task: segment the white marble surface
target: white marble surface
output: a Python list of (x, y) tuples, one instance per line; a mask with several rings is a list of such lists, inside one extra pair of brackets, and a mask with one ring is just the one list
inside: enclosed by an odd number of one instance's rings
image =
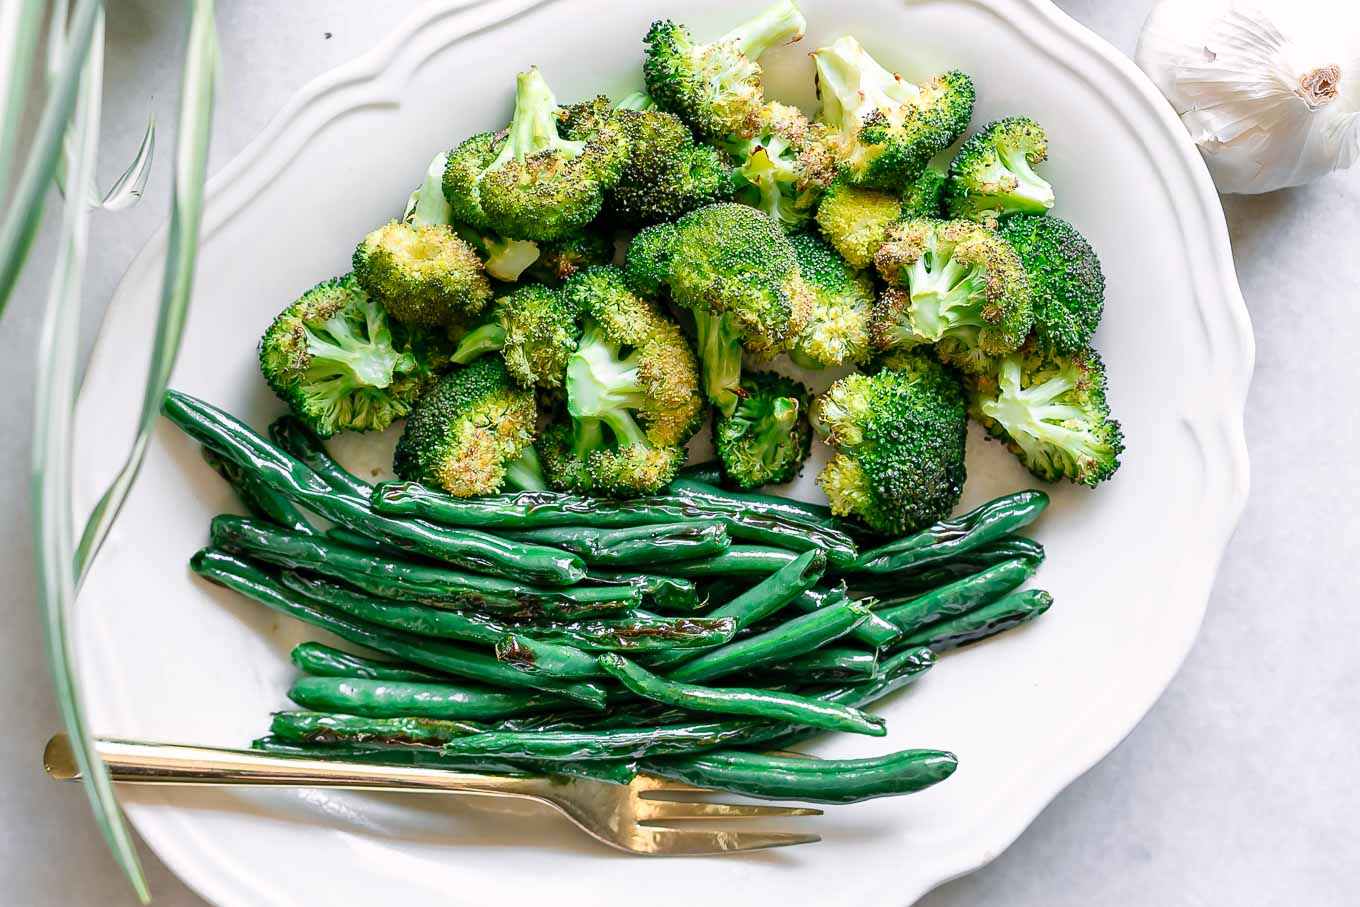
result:
[[(1002, 904), (1010, 907), (1123, 904), (1341, 907), (1354, 902), (1360, 859), (1357, 716), (1360, 712), (1360, 613), (1353, 579), (1360, 436), (1348, 373), (1360, 334), (1360, 175), (1360, 169), (1298, 190), (1224, 200), (1241, 282), (1255, 324), (1258, 358), (1247, 418), (1254, 490), (1240, 529), (1227, 554), (1200, 639), (1180, 675), (1142, 724), (1108, 758), (1059, 797), (1017, 843), (987, 868), (929, 894), (924, 907)], [(42, 653), (32, 570), (26, 467), (31, 429), (32, 359), (56, 224), (47, 223), (35, 248), (34, 260), (0, 326), (0, 384), (13, 390), (0, 433), (0, 460), (14, 466), (0, 477), (0, 498), (12, 504), (0, 519), (0, 572), (11, 592), (0, 648), (4, 734), (0, 736), (0, 901), (22, 907), (135, 904), (104, 850), (79, 789), (46, 784), (40, 769), (40, 744), (59, 724)], [(240, 150), (299, 85), (370, 47), (413, 2), (294, 0), (290, 4), (219, 3), (224, 76), (212, 156), (216, 168)], [(109, 182), (134, 150), (148, 108), (158, 113), (162, 154), (143, 205), (131, 212), (96, 218), (85, 339), (126, 264), (165, 216), (182, 36), (181, 4), (172, 0), (119, 0), (110, 6), (101, 176)], [(1062, 0), (1058, 5), (1128, 54), (1151, 0)], [(169, 907), (204, 904), (146, 851), (155, 903)]]

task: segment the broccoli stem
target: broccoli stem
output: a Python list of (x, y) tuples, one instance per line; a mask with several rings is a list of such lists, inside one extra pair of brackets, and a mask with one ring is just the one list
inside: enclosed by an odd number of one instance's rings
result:
[(997, 149), (998, 156), (1002, 163), (1017, 179), (1017, 185), (1007, 193), (1013, 197), (1015, 210), (1025, 213), (1043, 214), (1054, 205), (1055, 197), (1052, 186), (1034, 171), (1023, 149), (1000, 144)]
[(785, 225), (797, 226), (806, 220), (806, 216), (790, 210), (783, 190), (785, 185), (794, 186), (798, 177), (782, 157), (788, 147), (788, 142), (780, 137), (772, 137), (768, 141), (757, 143), (748, 150), (738, 152), (737, 157), (743, 161), (738, 171), (739, 177), (757, 191), (759, 197), (756, 206), (776, 222)]
[(997, 399), (984, 401), (980, 406), (984, 414), (1002, 424), (1029, 457), (1043, 457), (1045, 446), (1056, 448), (1078, 458), (1085, 456), (1096, 458), (1101, 452), (1101, 446), (1089, 431), (1090, 415), (1079, 407), (1053, 402), (1076, 387), (1070, 378), (1060, 375), (1026, 389), (1021, 387), (1021, 365), (1018, 359), (1012, 357), (1005, 359), (999, 369), (998, 382), (1001, 392)]
[(643, 407), (648, 402), (639, 382), (638, 369), (639, 356), (636, 352), (625, 359), (618, 358), (619, 348), (605, 339), (597, 325), (590, 321), (586, 327), (576, 350), (569, 359), (567, 381), (569, 389), (568, 411), (577, 419), (610, 419), (614, 414)]
[(621, 110), (632, 110), (641, 111), (655, 109), (656, 106), (654, 101), (646, 92), (633, 92), (625, 97), (616, 105), (616, 109)]
[(755, 17), (723, 35), (719, 42), (733, 42), (747, 58), (754, 61), (770, 48), (782, 42), (800, 40), (808, 23), (792, 0), (780, 0)]
[(927, 256), (923, 256), (912, 265), (909, 277), (912, 327), (915, 333), (933, 342), (939, 341), (949, 331), (967, 327), (980, 328), (985, 326), (980, 302), (984, 297), (986, 282), (983, 268), (961, 264), (952, 258), (943, 258), (938, 250), (933, 250), (930, 259), (934, 268), (926, 266)]
[(452, 208), (444, 196), (442, 186), (443, 175), (447, 165), (447, 151), (435, 156), (428, 167), (424, 180), (408, 202), (407, 222), (417, 226), (431, 224), (449, 224), (452, 220)]
[(694, 313), (704, 390), (708, 400), (726, 416), (731, 416), (743, 394), (740, 386), (742, 351), (739, 335), (724, 315), (695, 309)]
[(513, 159), (522, 161), (528, 156), (551, 150), (566, 159), (577, 157), (584, 148), (584, 142), (571, 142), (561, 138), (558, 132), (559, 109), (555, 96), (537, 68), (533, 68), (517, 76), (516, 107), (503, 148), (490, 169), (496, 169)]
[(465, 366), (486, 354), (499, 351), (504, 348), (506, 333), (504, 328), (499, 322), (490, 322), (471, 331), (463, 337), (451, 358), (452, 362)]
[(341, 313), (325, 321), (323, 333), (306, 328), (308, 354), (313, 358), (312, 368), (320, 375), (324, 373), (335, 373), (357, 386), (384, 388), (390, 386), (400, 355), (393, 347), (390, 337), (376, 310), (375, 306), (371, 301), (366, 304), (365, 320), (369, 337), (365, 339), (358, 336), (349, 322)]
[(511, 283), (518, 281), (520, 275), (537, 261), (541, 253), (539, 246), (534, 241), (509, 239), (482, 232), (473, 227), (461, 224), (453, 224), (454, 230), (462, 239), (474, 248), (483, 259), (486, 271), (492, 278)]
[(848, 139), (858, 135), (864, 113), (884, 106), (896, 108), (919, 96), (920, 88), (886, 69), (869, 55), (854, 37), (845, 37), (814, 53), (819, 97), (822, 104), (822, 120), (837, 124)]
[(524, 448), (520, 456), (506, 467), (505, 483), (508, 489), (516, 491), (548, 491), (548, 485), (544, 476), (540, 459), (535, 448), (530, 444)]

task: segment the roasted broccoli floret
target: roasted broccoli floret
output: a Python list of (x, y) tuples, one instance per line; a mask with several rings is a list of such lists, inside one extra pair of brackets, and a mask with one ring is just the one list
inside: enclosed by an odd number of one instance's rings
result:
[(434, 370), (447, 360), (447, 352), (438, 353), (436, 339), (425, 337), (419, 329), (391, 323), (382, 307), (359, 286), (352, 273), (321, 283), (305, 293), (278, 315), (263, 336), (258, 350), (262, 373), (271, 388), (316, 435), (325, 438), (341, 431), (376, 431), (405, 416), (434, 377)]
[(857, 517), (877, 532), (898, 536), (911, 533), (948, 515), (960, 497), (965, 478), (966, 406), (963, 391), (956, 377), (924, 352), (895, 355), (894, 367), (870, 375), (855, 373), (839, 380), (813, 403), (813, 425), (837, 452), (817, 478), (836, 515)]
[(1084, 237), (1067, 222), (1057, 217), (1020, 215), (1004, 219), (999, 231), (1014, 247), (1028, 274), (1035, 319), (1035, 332), (1040, 342), (1059, 353), (1077, 353), (1089, 345), (1103, 312), (1105, 282), (1098, 256)]
[(940, 218), (944, 216), (944, 192), (947, 181), (947, 174), (939, 169), (927, 167), (908, 188), (902, 199), (902, 214), (904, 218)]
[(833, 150), (843, 178), (850, 183), (902, 193), (919, 176), (932, 157), (949, 147), (967, 128), (975, 98), (971, 79), (962, 72), (950, 71), (918, 86), (879, 65), (853, 37), (847, 36), (812, 53), (816, 69), (823, 139)]
[(993, 226), (1000, 218), (1016, 213), (1045, 214), (1054, 204), (1054, 189), (1032, 169), (1047, 158), (1047, 143), (1044, 131), (1038, 123), (1026, 117), (1010, 117), (987, 124), (963, 145), (951, 163), (945, 192), (948, 211), (951, 217), (966, 218)]
[(685, 26), (666, 19), (654, 22), (646, 36), (647, 47), (644, 74), (647, 90), (659, 107), (679, 115), (701, 139), (718, 145), (731, 137), (752, 137), (759, 127), (764, 100), (760, 65), (755, 61), (770, 47), (802, 38), (807, 22), (791, 0), (780, 0), (753, 19), (741, 25), (711, 43), (695, 43)]
[(854, 269), (824, 240), (807, 232), (790, 236), (810, 299), (809, 316), (803, 329), (790, 345), (790, 355), (794, 362), (807, 369), (861, 364), (871, 356), (869, 322), (875, 299), (875, 287), (869, 274)]
[[(563, 115), (549, 86), (536, 68), (517, 76), (516, 109), (507, 132), (475, 134), (450, 153), (442, 184), (456, 220), (478, 227), (489, 227), (507, 238), (550, 241), (574, 232), (592, 220), (601, 209), (604, 192), (617, 181), (628, 155), (627, 138), (609, 117), (589, 117), (587, 130), (562, 129)], [(595, 103), (607, 106), (607, 102), (599, 98)]]
[[(624, 99), (611, 115), (627, 137), (631, 153), (619, 180), (605, 195), (604, 217), (614, 224), (634, 228), (672, 220), (691, 210), (709, 204), (730, 199), (733, 191), (731, 165), (717, 149), (696, 143), (688, 127), (675, 114), (660, 110), (647, 94), (637, 93)], [(571, 118), (582, 116), (581, 108), (570, 109)]]
[(698, 427), (703, 407), (694, 355), (678, 325), (665, 316), (659, 306), (629, 290), (618, 268), (602, 267), (585, 270), (568, 281), (563, 292), (583, 311), (583, 333), (567, 364), (566, 380), (568, 423), (562, 421), (545, 431), (540, 450), (549, 481), (558, 489), (628, 497), (654, 492), (669, 482), (685, 460), (685, 444)]
[(629, 284), (640, 293), (654, 292), (659, 286), (669, 286), (671, 299), (694, 314), (706, 396), (728, 416), (738, 402), (742, 347), (765, 359), (775, 354), (800, 333), (809, 316), (810, 300), (792, 244), (783, 230), (765, 215), (746, 205), (727, 203), (699, 208), (672, 224), (657, 225), (641, 231), (629, 247), (626, 266)]
[(810, 121), (797, 108), (771, 101), (764, 109), (758, 129), (751, 138), (732, 138), (723, 145), (736, 165), (733, 175), (736, 200), (760, 209), (788, 231), (802, 228), (813, 215), (823, 192), (835, 174), (835, 162), (824, 145), (812, 140)]
[(1004, 443), (1034, 475), (1051, 482), (1062, 478), (1091, 487), (1111, 477), (1117, 469), (1124, 444), (1120, 424), (1111, 417), (1106, 395), (1105, 367), (1095, 350), (1083, 350), (1070, 355), (1057, 355), (1033, 343), (1001, 361), (995, 373), (969, 377), (970, 412), (992, 435)]
[(615, 248), (612, 233), (608, 235), (596, 229), (588, 228), (550, 242), (540, 243), (541, 255), (525, 272), (525, 277), (553, 286), (559, 286), (577, 272), (599, 265), (609, 264), (613, 261)]
[(730, 417), (719, 414), (715, 417), (713, 436), (715, 449), (723, 465), (724, 482), (735, 487), (746, 489), (792, 481), (797, 475), (810, 450), (812, 430), (806, 418), (810, 392), (803, 384), (773, 372), (749, 371), (741, 377), (742, 396)]
[(875, 257), (877, 269), (890, 286), (875, 306), (870, 325), (871, 343), (879, 351), (934, 343), (941, 360), (971, 373), (986, 370), (995, 358), (1017, 349), (1024, 341), (1033, 322), (1027, 276), (1014, 249), (1000, 236), (971, 221), (938, 221), (914, 218), (894, 227)]
[(402, 479), (433, 483), (454, 496), (465, 497), (493, 493), (501, 489), (508, 467), (532, 441), (536, 417), (533, 392), (515, 385), (500, 358), (492, 356), (445, 375), (415, 406), (394, 451), (394, 472)]
[(816, 214), (816, 221), (822, 235), (846, 261), (856, 268), (872, 267), (874, 255), (886, 239), (889, 228), (903, 217), (903, 205), (901, 199), (889, 192), (857, 187), (840, 180), (835, 180), (823, 196)]
[(471, 247), (457, 236), (447, 224), (409, 224), (394, 221), (369, 233), (355, 250), (352, 263), (356, 280), (394, 318), (411, 324), (432, 325), (451, 323), (477, 315), (491, 299), (491, 289), (481, 261)]
[(567, 360), (574, 349), (580, 331), (575, 307), (561, 291), (538, 284), (527, 284), (498, 300), (486, 321), (464, 335), (453, 355), (454, 363), (466, 365), (489, 353), (499, 352), (512, 378), (523, 387), (560, 387), (564, 380)]

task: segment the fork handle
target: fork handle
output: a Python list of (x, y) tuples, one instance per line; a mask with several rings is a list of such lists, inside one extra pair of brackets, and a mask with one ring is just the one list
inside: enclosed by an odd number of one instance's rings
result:
[[(547, 779), (510, 777), (452, 772), (421, 767), (354, 763), (258, 753), (254, 751), (109, 739), (98, 739), (95, 744), (114, 781), (147, 785), (339, 788), (369, 790), (458, 793), (486, 796), (511, 796), (544, 800)], [(50, 739), (44, 751), (44, 766), (48, 775), (55, 780), (76, 780), (82, 776), (68, 736), (59, 733)]]

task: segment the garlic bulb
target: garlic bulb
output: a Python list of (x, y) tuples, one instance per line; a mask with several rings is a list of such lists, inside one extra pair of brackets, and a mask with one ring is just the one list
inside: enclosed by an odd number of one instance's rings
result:
[(1360, 155), (1360, 2), (1356, 0), (1162, 0), (1151, 12), (1139, 40), (1135, 60), (1171, 102), (1200, 149), (1221, 192), (1258, 193), (1301, 184), (1354, 163)]

